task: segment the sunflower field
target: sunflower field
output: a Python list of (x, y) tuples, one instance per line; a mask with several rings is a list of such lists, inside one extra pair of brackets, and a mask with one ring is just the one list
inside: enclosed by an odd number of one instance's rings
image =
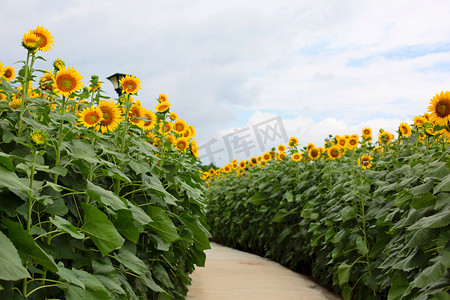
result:
[(342, 295), (344, 299), (390, 299), (450, 300), (450, 92), (442, 92), (431, 99), (428, 113), (414, 118), (414, 124), (400, 123), (397, 140), (393, 134), (380, 129), (377, 140), (373, 141), (371, 128), (363, 128), (361, 135), (329, 136), (322, 148), (311, 144), (299, 150), (298, 138), (292, 137), (287, 146), (281, 145), (258, 157), (253, 157), (248, 161), (234, 161), (220, 169), (211, 169), (201, 175), (209, 187), (207, 194), (207, 220), (214, 240), (220, 243), (262, 255), (278, 262), (294, 270), (310, 275), (322, 285)]
[(195, 129), (171, 111), (167, 95), (162, 94), (155, 99), (155, 111), (145, 109), (135, 97), (141, 88), (139, 79), (133, 75), (127, 75), (119, 82), (124, 95), (113, 101), (103, 94), (99, 77), (93, 76), (85, 85), (82, 77), (74, 67), (67, 66), (63, 60), (57, 59), (48, 70), (35, 69), (35, 61), (46, 61), (37, 53), (49, 51), (54, 43), (51, 32), (40, 26), (23, 35), (22, 44), (26, 58), (18, 69), (0, 64), (0, 299), (184, 299), (194, 265), (203, 266), (205, 261), (204, 250), (209, 248), (209, 234), (205, 219), (203, 199), (204, 186), (197, 169), (198, 148), (195, 141)]

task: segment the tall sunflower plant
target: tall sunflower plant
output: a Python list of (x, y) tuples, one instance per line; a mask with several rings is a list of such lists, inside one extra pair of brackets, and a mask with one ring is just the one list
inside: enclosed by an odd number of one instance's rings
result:
[(139, 78), (130, 74), (120, 82), (125, 96), (120, 102), (105, 96), (98, 77), (94, 75), (86, 86), (82, 75), (74, 68), (58, 58), (48, 70), (38, 70), (34, 68), (35, 61), (42, 58), (35, 53), (49, 51), (54, 44), (53, 37), (47, 29), (39, 26), (23, 36), (22, 44), (28, 55), (16, 77), (14, 70), (0, 63), (1, 84), (0, 89), (0, 242), (4, 250), (0, 255), (0, 298), (5, 299), (141, 299), (184, 299), (190, 281), (189, 276), (196, 266), (204, 265), (205, 257), (204, 250), (209, 248), (209, 231), (205, 220), (203, 198), (204, 188), (196, 167), (197, 157), (194, 128), (182, 122), (175, 126), (169, 110), (170, 104), (165, 95), (158, 98), (155, 113), (143, 107), (137, 98), (141, 88)]

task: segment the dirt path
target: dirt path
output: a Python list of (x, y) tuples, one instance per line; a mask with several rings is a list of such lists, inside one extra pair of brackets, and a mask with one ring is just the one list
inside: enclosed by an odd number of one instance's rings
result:
[(286, 268), (277, 263), (258, 256), (233, 249), (213, 243), (211, 245), (212, 249), (206, 251), (207, 258), (205, 268), (198, 267), (191, 276), (192, 281), (187, 298), (189, 300), (222, 300), (229, 299), (238, 300), (243, 299), (247, 300), (255, 299), (262, 300), (266, 299), (275, 300), (288, 300), (292, 299), (301, 300), (339, 300), (340, 298), (330, 293), (305, 277)]

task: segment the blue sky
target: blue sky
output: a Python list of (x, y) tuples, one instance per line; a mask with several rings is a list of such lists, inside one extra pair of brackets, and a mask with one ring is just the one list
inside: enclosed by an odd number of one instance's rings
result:
[[(296, 136), (302, 145), (312, 142), (320, 146), (329, 134), (359, 134), (364, 126), (371, 126), (374, 133), (381, 128), (394, 132), (401, 121), (412, 121), (413, 117), (425, 112), (431, 97), (443, 90), (448, 90), (450, 79), (450, 1), (434, 1), (401, 0), (388, 2), (376, 1), (285, 0), (213, 1), (198, 0), (186, 1), (169, 0), (161, 1), (71, 0), (58, 2), (46, 0), (36, 1), (15, 0), (2, 3), (0, 12), (2, 44), (0, 59), (6, 66), (25, 58), (26, 53), (19, 45), (24, 33), (40, 24), (54, 35), (55, 44), (51, 52), (42, 54), (49, 61), (40, 67), (49, 68), (52, 61), (59, 57), (78, 70), (84, 76), (86, 84), (91, 75), (97, 75), (105, 82), (103, 87), (110, 96), (115, 97), (115, 92), (106, 77), (117, 72), (133, 74), (140, 78), (143, 87), (137, 98), (150, 110), (156, 105), (155, 98), (161, 93), (166, 93), (175, 113), (196, 127), (198, 144), (203, 145), (216, 138), (215, 148), (223, 148), (224, 137), (235, 129), (248, 128), (275, 117), (281, 117), (287, 136)], [(214, 157), (217, 164), (222, 165), (228, 162), (228, 152)], [(267, 142), (267, 149), (285, 141), (279, 139)], [(261, 147), (254, 147), (251, 155), (260, 155)], [(245, 155), (231, 154), (239, 159), (246, 159)]]

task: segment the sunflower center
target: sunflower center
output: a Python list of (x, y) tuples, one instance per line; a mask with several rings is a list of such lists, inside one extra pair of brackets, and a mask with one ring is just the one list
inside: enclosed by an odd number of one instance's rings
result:
[(356, 140), (350, 140), (350, 145), (354, 146), (358, 143), (357, 142)]
[(339, 155), (339, 150), (335, 149), (334, 150), (330, 152), (333, 157), (338, 157)]
[(6, 78), (10, 78), (12, 75), (12, 71), (9, 69), (7, 69), (4, 74), (4, 75)]
[(368, 166), (370, 164), (370, 160), (369, 160), (365, 158), (363, 158), (361, 162), (363, 164), (361, 165)]
[(76, 86), (76, 82), (74, 78), (68, 75), (62, 75), (57, 79), (56, 83), (59, 89), (64, 92), (69, 92), (74, 90)]
[(47, 39), (44, 35), (39, 33), (35, 33), (35, 35), (37, 35), (40, 39), (39, 38), (39, 43), (38, 47), (41, 48), (45, 47), (47, 44)]
[(450, 115), (450, 101), (448, 100), (440, 100), (436, 106), (436, 110), (435, 110), (437, 115), (442, 118), (446, 117)]
[(131, 91), (135, 90), (136, 89), (136, 85), (134, 81), (125, 81), (123, 85), (126, 90)]
[(89, 124), (89, 125), (93, 125), (97, 123), (99, 119), (99, 114), (98, 116), (97, 112), (91, 112), (87, 114), (85, 118), (85, 122)]
[(312, 151), (311, 149), (311, 156), (313, 157), (317, 157), (318, 155), (319, 154), (317, 149), (313, 149)]

